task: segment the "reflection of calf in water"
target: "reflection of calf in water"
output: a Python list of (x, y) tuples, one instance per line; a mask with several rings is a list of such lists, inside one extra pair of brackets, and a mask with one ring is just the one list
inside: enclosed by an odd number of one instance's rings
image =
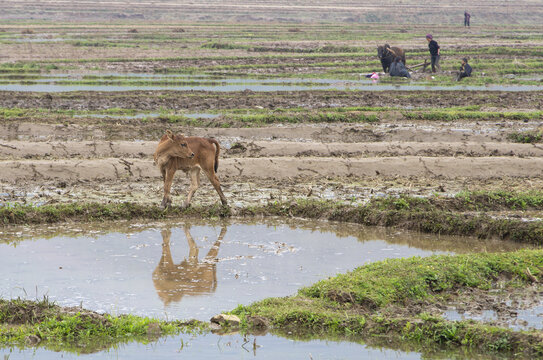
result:
[(189, 231), (190, 227), (185, 225), (184, 230), (189, 246), (189, 257), (178, 264), (174, 264), (171, 252), (170, 245), (171, 229), (161, 231), (163, 239), (162, 250), (162, 256), (160, 261), (153, 273), (153, 280), (155, 288), (159, 296), (166, 306), (171, 302), (177, 302), (181, 300), (184, 295), (194, 296), (212, 293), (216, 290), (217, 283), (216, 268), (216, 261), (220, 244), (226, 233), (226, 227), (222, 227), (219, 237), (212, 246), (208, 253), (202, 261), (198, 261), (198, 254), (199, 250)]

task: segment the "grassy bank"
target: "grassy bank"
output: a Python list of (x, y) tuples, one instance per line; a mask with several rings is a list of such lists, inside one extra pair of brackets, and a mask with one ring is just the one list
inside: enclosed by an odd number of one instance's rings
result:
[(134, 341), (145, 343), (155, 341), (161, 336), (171, 335), (181, 333), (198, 333), (206, 330), (207, 325), (196, 321), (186, 322), (169, 322), (129, 315), (115, 316), (107, 314), (100, 314), (80, 308), (63, 308), (50, 302), (46, 298), (41, 301), (33, 301), (17, 299), (13, 300), (0, 300), (0, 347), (9, 347), (42, 346), (48, 349), (56, 351), (60, 350), (78, 353), (88, 353), (107, 349), (114, 345)]
[(452, 348), (460, 346), (478, 350), (536, 357), (543, 357), (543, 335), (541, 331), (516, 331), (506, 328), (481, 324), (473, 321), (460, 321), (456, 322), (444, 320), (440, 315), (430, 314), (429, 309), (438, 308), (462, 298), (464, 294), (500, 288), (502, 292), (525, 287), (532, 281), (526, 274), (527, 269), (540, 276), (543, 268), (543, 252), (539, 250), (525, 250), (506, 254), (476, 254), (452, 256), (434, 256), (427, 258), (394, 259), (362, 266), (349, 273), (336, 276), (300, 290), (297, 295), (291, 297), (267, 299), (248, 306), (240, 306), (232, 312), (242, 317), (245, 327), (252, 328), (256, 318), (266, 321), (279, 333), (307, 333), (326, 335), (341, 335), (353, 338), (384, 336), (392, 340), (400, 340), (427, 345), (439, 344)]
[(210, 218), (240, 216), (244, 217), (267, 216), (280, 216), (339, 221), (368, 225), (396, 227), (429, 233), (474, 236), (481, 238), (492, 238), (507, 239), (530, 244), (543, 244), (543, 221), (524, 221), (518, 218), (509, 218), (505, 216), (491, 216), (487, 212), (494, 212), (543, 209), (543, 192), (517, 193), (498, 191), (495, 192), (463, 192), (452, 198), (436, 196), (424, 198), (406, 196), (398, 197), (374, 198), (364, 205), (333, 201), (325, 201), (302, 198), (288, 202), (270, 202), (264, 205), (247, 206), (240, 208), (230, 208), (217, 205), (204, 207), (196, 206), (187, 209), (171, 208), (163, 211), (160, 207), (133, 203), (79, 203), (38, 206), (14, 204), (0, 208), (0, 223), (6, 226), (14, 224), (27, 224), (54, 223), (66, 221), (79, 221), (83, 222), (128, 219), (160, 219), (180, 217)]

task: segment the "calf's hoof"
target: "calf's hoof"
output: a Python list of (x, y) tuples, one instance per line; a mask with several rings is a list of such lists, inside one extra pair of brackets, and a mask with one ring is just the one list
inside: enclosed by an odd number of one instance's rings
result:
[(171, 207), (171, 200), (169, 200), (163, 199), (163, 200), (160, 205), (163, 210), (165, 210)]

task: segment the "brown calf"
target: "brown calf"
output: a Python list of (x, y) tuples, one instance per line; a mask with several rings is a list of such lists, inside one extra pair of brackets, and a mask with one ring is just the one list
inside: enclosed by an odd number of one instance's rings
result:
[(219, 195), (223, 205), (227, 205), (227, 201), (221, 189), (220, 183), (215, 173), (218, 167), (218, 158), (220, 150), (219, 143), (215, 140), (210, 138), (194, 137), (185, 137), (182, 134), (174, 135), (169, 129), (161, 139), (154, 156), (155, 162), (160, 169), (164, 182), (164, 196), (161, 206), (165, 208), (171, 206), (171, 199), (170, 192), (174, 174), (178, 170), (182, 170), (190, 176), (191, 184), (184, 207), (189, 206), (192, 197), (200, 185), (200, 170), (203, 170)]

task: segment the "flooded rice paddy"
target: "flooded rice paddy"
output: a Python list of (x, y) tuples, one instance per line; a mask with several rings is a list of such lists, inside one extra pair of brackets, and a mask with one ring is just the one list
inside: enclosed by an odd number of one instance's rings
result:
[(194, 75), (180, 74), (124, 73), (108, 73), (95, 75), (75, 74), (54, 74), (48, 75), (40, 74), (22, 75), (0, 78), (0, 91), (43, 92), (102, 91), (114, 92), (140, 90), (150, 91), (165, 90), (188, 91), (213, 91), (224, 92), (247, 91), (263, 92), (284, 91), (331, 90), (387, 91), (391, 90), (404, 91), (426, 91), (430, 90), (439, 91), (445, 90), (474, 91), (535, 91), (543, 89), (543, 85), (518, 85), (508, 84), (468, 85), (458, 85), (446, 86), (434, 84), (432, 80), (427, 79), (423, 80), (393, 79), (387, 77), (382, 81), (367, 79), (362, 73), (359, 79), (351, 79), (347, 80), (328, 78), (282, 78), (276, 77), (266, 78), (261, 76), (256, 78), (221, 76), (201, 74)]
[[(97, 225), (74, 224), (63, 227), (28, 227), (12, 228), (1, 233), (0, 293), (2, 298), (41, 298), (45, 296), (63, 306), (82, 306), (88, 309), (115, 314), (128, 313), (170, 320), (195, 318), (203, 321), (218, 313), (265, 298), (292, 295), (301, 287), (333, 275), (349, 271), (363, 264), (384, 259), (447, 253), (511, 251), (521, 246), (515, 243), (447, 236), (438, 236), (381, 228), (371, 228), (341, 223), (268, 219), (260, 222), (233, 221), (208, 223), (199, 221), (146, 223), (136, 224), (126, 222)], [(157, 339), (148, 344), (132, 343), (84, 356), (90, 359), (136, 358), (166, 358), (182, 355), (201, 359), (228, 358), (276, 359), (281, 357), (319, 359), (419, 359), (423, 357), (420, 353), (398, 351), (349, 342), (316, 340), (300, 341), (269, 335), (243, 337), (239, 333), (221, 336), (213, 334), (195, 336), (185, 335)], [(4, 349), (0, 351), (11, 359), (41, 358), (48, 359), (62, 357), (67, 359), (79, 357), (69, 352), (60, 353), (38, 348), (29, 349)]]
[[(134, 119), (141, 119), (152, 118), (160, 116), (160, 113), (154, 112), (149, 113), (139, 113), (132, 115), (121, 115), (117, 114), (113, 115), (103, 114), (97, 114), (73, 115), (74, 118), (89, 118), (106, 119), (110, 118), (131, 120)], [(220, 116), (220, 114), (205, 113), (200, 112), (196, 113), (182, 113), (182, 115), (188, 118), (195, 119), (212, 119), (216, 118)]]
[(430, 235), (356, 226), (313, 222), (285, 223), (279, 222), (210, 224), (188, 222), (182, 223), (126, 224), (121, 228), (97, 229), (77, 227), (58, 233), (30, 233), (24, 228), (15, 233), (1, 235), (4, 240), (0, 245), (1, 261), (0, 297), (5, 298), (41, 298), (45, 296), (63, 306), (82, 306), (87, 309), (115, 314), (128, 313), (165, 319), (190, 319), (207, 320), (215, 314), (268, 297), (279, 297), (294, 294), (298, 289), (330, 276), (346, 272), (366, 263), (392, 258), (478, 251), (508, 251), (521, 247), (514, 243), (478, 240), (475, 245), (472, 239)]

